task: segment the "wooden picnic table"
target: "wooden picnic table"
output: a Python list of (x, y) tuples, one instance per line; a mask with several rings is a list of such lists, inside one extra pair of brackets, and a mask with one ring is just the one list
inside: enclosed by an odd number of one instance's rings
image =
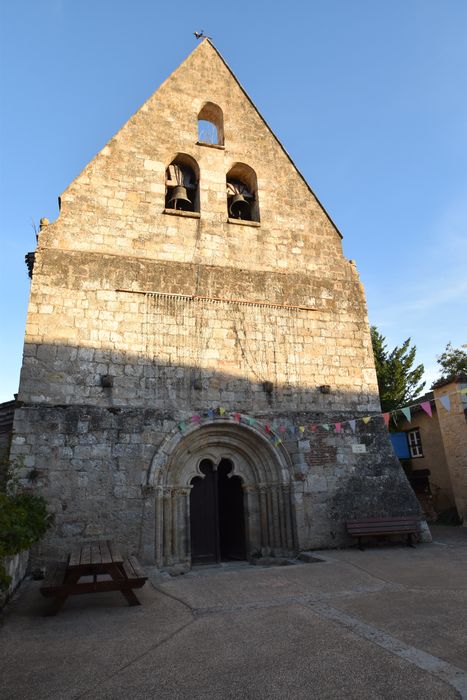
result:
[(131, 556), (125, 559), (111, 541), (85, 542), (72, 550), (68, 557), (66, 562), (59, 563), (47, 570), (47, 574), (41, 586), (42, 596), (55, 598), (50, 614), (56, 614), (63, 605), (68, 596), (73, 595), (99, 592), (120, 591), (131, 606), (141, 604), (132, 589), (142, 587), (148, 578), (135, 557)]

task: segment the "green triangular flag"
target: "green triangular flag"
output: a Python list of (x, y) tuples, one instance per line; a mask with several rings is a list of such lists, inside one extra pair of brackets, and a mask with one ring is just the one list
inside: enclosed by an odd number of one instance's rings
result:
[(411, 411), (409, 407), (405, 407), (400, 409), (401, 411), (404, 415), (407, 421), (410, 422), (411, 420)]

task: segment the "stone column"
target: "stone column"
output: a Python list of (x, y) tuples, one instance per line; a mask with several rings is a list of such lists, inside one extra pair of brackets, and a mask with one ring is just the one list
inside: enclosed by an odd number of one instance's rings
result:
[(285, 519), (286, 541), (287, 549), (292, 553), (295, 549), (295, 544), (294, 527), (292, 515), (291, 492), (291, 488), (289, 484), (285, 484), (282, 486), (283, 500), (283, 510)]
[(163, 543), (163, 522), (164, 518), (163, 507), (163, 488), (159, 486), (155, 490), (155, 553), (156, 567), (161, 568), (164, 562), (163, 555), (164, 550)]
[(254, 551), (259, 551), (261, 547), (261, 520), (259, 494), (258, 488), (255, 483), (243, 486), (246, 500), (246, 510), (245, 508), (246, 524), (247, 554), (250, 555)]
[(269, 526), (268, 519), (267, 496), (267, 487), (261, 484), (258, 486), (259, 494), (260, 507), (261, 529), (261, 537), (260, 535), (261, 547), (262, 549), (266, 549), (270, 546), (269, 541)]
[(172, 489), (169, 487), (164, 487), (163, 492), (163, 565), (167, 565), (172, 563)]

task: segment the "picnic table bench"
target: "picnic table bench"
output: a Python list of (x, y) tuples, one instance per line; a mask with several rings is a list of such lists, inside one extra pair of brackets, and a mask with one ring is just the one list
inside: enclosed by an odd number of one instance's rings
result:
[(99, 592), (120, 591), (130, 605), (139, 605), (140, 603), (133, 589), (142, 587), (148, 578), (136, 558), (132, 556), (124, 559), (116, 547), (110, 541), (86, 542), (72, 550), (66, 561), (59, 563), (47, 569), (46, 576), (40, 589), (43, 596), (55, 598), (50, 614), (56, 614), (63, 605), (68, 596), (73, 595)]
[(385, 518), (371, 518), (346, 521), (346, 528), (349, 535), (358, 538), (358, 546), (363, 551), (362, 538), (390, 536), (391, 535), (403, 535), (407, 537), (407, 546), (415, 546), (413, 538), (420, 532), (419, 520), (415, 517), (389, 517)]

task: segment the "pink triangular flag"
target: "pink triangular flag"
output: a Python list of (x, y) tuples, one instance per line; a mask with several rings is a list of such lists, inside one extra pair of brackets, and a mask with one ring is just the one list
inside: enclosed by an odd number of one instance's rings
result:
[(403, 414), (408, 422), (411, 422), (411, 410), (409, 407), (405, 407), (400, 409)]
[(342, 425), (339, 421), (338, 423), (335, 423), (335, 429), (336, 433), (340, 433), (342, 429)]
[(356, 420), (354, 419), (352, 419), (348, 421), (353, 433), (354, 432), (355, 434), (356, 424)]
[(234, 419), (238, 422), (240, 422), (241, 418), (241, 414), (237, 412), (233, 414)]
[(316, 432), (317, 428), (317, 425), (316, 424), (312, 424), (311, 423), (310, 428), (313, 433)]
[(191, 420), (192, 420), (193, 423), (200, 423), (201, 419), (202, 418), (198, 415), (193, 415)]
[(444, 408), (449, 412), (451, 409), (451, 405), (449, 396), (445, 395), (447, 396), (443, 396), (438, 400), (440, 400)]
[(388, 412), (382, 414), (383, 419), (386, 426), (387, 428), (390, 420), (390, 413)]
[(429, 401), (425, 401), (420, 403), (420, 407), (431, 417), (432, 417), (432, 412), (431, 405)]

